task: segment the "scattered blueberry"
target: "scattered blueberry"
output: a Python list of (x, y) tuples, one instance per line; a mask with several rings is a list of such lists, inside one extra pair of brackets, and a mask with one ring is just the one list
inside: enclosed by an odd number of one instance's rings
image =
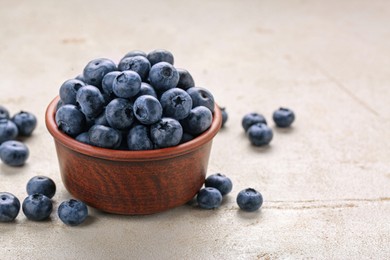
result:
[(211, 187), (215, 188), (219, 190), (222, 196), (224, 196), (229, 193), (231, 192), (233, 186), (232, 182), (229, 178), (224, 175), (220, 173), (215, 173), (217, 174), (213, 174), (207, 177), (205, 181), (205, 187)]
[(53, 207), (52, 202), (48, 197), (42, 194), (33, 194), (25, 198), (22, 205), (22, 209), (26, 217), (30, 220), (37, 221), (41, 221), (47, 219), (50, 215), (52, 211)]
[(95, 59), (89, 62), (86, 66), (83, 71), (84, 82), (90, 85), (92, 85), (100, 88), (103, 77), (109, 72), (117, 70), (117, 68), (114, 62), (108, 59), (104, 58), (98, 58), (100, 59)]
[(177, 86), (179, 79), (179, 74), (175, 68), (170, 64), (166, 62), (159, 62), (152, 66), (149, 73), (149, 79), (151, 84), (158, 92), (162, 92), (172, 88), (174, 88)]
[(182, 89), (185, 90), (186, 90), (192, 87), (195, 87), (195, 83), (193, 78), (190, 73), (186, 70), (185, 69), (177, 68), (177, 70), (179, 74), (179, 81), (177, 85), (177, 87)]
[(178, 144), (179, 144), (183, 134), (183, 130), (181, 125), (177, 120), (170, 118), (162, 118), (161, 120), (151, 126), (151, 139), (155, 145), (159, 148), (162, 148), (174, 146)]
[(0, 119), (9, 119), (10, 117), (9, 111), (3, 106), (0, 105)]
[(290, 126), (293, 122), (295, 120), (295, 116), (294, 112), (290, 109), (281, 107), (273, 113), (273, 119), (276, 125), (279, 127), (285, 128)]
[(236, 201), (241, 210), (252, 212), (257, 210), (262, 206), (263, 200), (262, 194), (252, 188), (248, 188), (239, 192), (237, 196)]
[(135, 100), (134, 105), (134, 114), (138, 121), (144, 124), (148, 125), (153, 124), (159, 121), (162, 117), (163, 110), (161, 105), (159, 101), (154, 97), (149, 95), (142, 95)]
[(81, 113), (82, 111), (84, 115), (88, 117), (93, 117), (99, 115), (102, 111), (104, 107), (105, 103), (105, 100), (99, 89), (96, 87), (91, 85), (87, 85), (79, 89), (76, 96), (77, 103), (80, 107)]
[(218, 189), (211, 187), (207, 187), (200, 190), (197, 195), (197, 201), (200, 208), (207, 209), (213, 209), (217, 208), (221, 205), (222, 201), (222, 195)]
[(220, 108), (222, 116), (222, 123), (221, 127), (224, 127), (226, 122), (227, 122), (228, 118), (228, 114), (225, 107), (221, 107), (223, 108)]
[(31, 178), (28, 182), (26, 188), (28, 196), (29, 195), (38, 194), (42, 194), (48, 197), (48, 198), (52, 198), (55, 194), (56, 190), (56, 186), (54, 182), (51, 178), (44, 176), (36, 176)]
[(77, 104), (76, 97), (77, 91), (82, 87), (86, 86), (86, 84), (82, 81), (75, 79), (69, 79), (62, 84), (59, 91), (59, 95), (64, 104), (70, 104), (75, 105)]
[(204, 88), (200, 87), (193, 87), (188, 89), (187, 88), (187, 92), (191, 97), (193, 101), (193, 108), (199, 106), (204, 106), (208, 108), (211, 112), (214, 112), (214, 107), (215, 103), (214, 98), (210, 91)]
[(160, 99), (161, 104), (163, 111), (164, 116), (173, 118), (179, 120), (186, 118), (189, 114), (191, 110), (192, 106), (192, 99), (188, 93), (182, 89), (178, 88), (172, 88), (163, 93)]
[(249, 128), (247, 132), (249, 140), (250, 140), (251, 144), (255, 145), (256, 146), (261, 146), (266, 145), (270, 143), (273, 137), (273, 133), (272, 129), (265, 124), (261, 123), (256, 123)]
[(18, 129), (14, 122), (8, 119), (4, 118), (0, 119), (0, 144), (6, 141), (15, 139), (18, 135)]
[(119, 70), (122, 71), (130, 70), (135, 72), (138, 73), (142, 80), (146, 80), (148, 76), (151, 65), (149, 61), (146, 57), (142, 56), (131, 56), (133, 57), (128, 57), (124, 58), (119, 62), (118, 67)]
[(4, 163), (10, 166), (21, 166), (25, 163), (29, 156), (29, 151), (28, 147), (24, 144), (22, 142), (13, 140), (3, 142), (0, 146), (0, 158), (3, 162)]
[(105, 126), (101, 125), (93, 125), (89, 130), (89, 138), (90, 144), (96, 146), (104, 148), (109, 148), (114, 149), (119, 147), (121, 143), (122, 139), (122, 136), (120, 132), (110, 127)]
[(168, 51), (163, 49), (157, 49), (152, 51), (147, 54), (147, 58), (152, 66), (160, 62), (166, 62), (172, 65), (174, 64), (174, 58), (171, 52)]
[(132, 71), (124, 71), (122, 72), (116, 76), (113, 82), (113, 90), (114, 94), (118, 97), (125, 98), (129, 98), (133, 97), (139, 93), (141, 86), (141, 77), (136, 72)]
[(30, 136), (36, 127), (37, 125), (37, 120), (36, 116), (29, 112), (23, 111), (21, 111), (13, 116), (11, 119), (14, 122), (18, 129), (18, 135), (21, 136)]
[(86, 119), (84, 115), (76, 106), (68, 104), (69, 105), (64, 105), (59, 108), (56, 113), (55, 117), (56, 123), (59, 129), (60, 130), (68, 135), (72, 136), (76, 136), (84, 131), (86, 123)]
[(71, 200), (64, 201), (59, 205), (58, 210), (58, 215), (62, 222), (67, 225), (71, 226), (75, 226), (79, 225), (85, 221), (88, 216), (88, 209), (86, 205), (81, 201), (73, 199), (69, 199)]
[(212, 123), (212, 115), (211, 111), (207, 108), (203, 106), (198, 106), (192, 109), (191, 109), (190, 113), (187, 117), (180, 121), (183, 127), (184, 131), (190, 134), (194, 135), (198, 135), (202, 133), (210, 127)]
[(107, 106), (105, 110), (105, 116), (107, 121), (110, 126), (116, 129), (121, 130), (129, 129), (132, 124), (134, 120), (133, 106), (129, 100), (122, 98), (116, 98), (111, 101)]
[(148, 126), (142, 125), (137, 125), (133, 127), (132, 127), (129, 132), (127, 136), (127, 141), (128, 149), (131, 150), (149, 150), (153, 149), (153, 143), (150, 138), (150, 130)]
[(0, 192), (0, 222), (10, 222), (14, 220), (17, 216), (19, 214), (20, 208), (20, 203), (19, 199), (12, 194), (7, 192)]
[(267, 124), (266, 120), (263, 115), (259, 114), (255, 112), (253, 112), (245, 115), (242, 120), (242, 126), (244, 129), (246, 133), (251, 125), (258, 123)]

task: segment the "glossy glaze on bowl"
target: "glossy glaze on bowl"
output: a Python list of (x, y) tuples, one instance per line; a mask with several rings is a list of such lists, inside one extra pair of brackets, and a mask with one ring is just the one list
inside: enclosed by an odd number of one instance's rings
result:
[(222, 120), (221, 113), (216, 104), (212, 126), (208, 130), (196, 138), (186, 143), (177, 146), (162, 149), (142, 151), (129, 151), (105, 149), (81, 143), (59, 131), (55, 122), (56, 105), (60, 97), (56, 97), (48, 106), (45, 119), (47, 128), (54, 139), (62, 180), (67, 190), (75, 197), (95, 208), (112, 213), (133, 215), (134, 214), (150, 214), (163, 211), (184, 204), (193, 198), (204, 183), (213, 139), (220, 129)]

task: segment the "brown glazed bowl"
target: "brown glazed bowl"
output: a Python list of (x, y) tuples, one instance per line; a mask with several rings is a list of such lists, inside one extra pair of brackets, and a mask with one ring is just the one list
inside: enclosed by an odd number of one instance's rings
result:
[(213, 139), (220, 129), (222, 120), (221, 112), (216, 104), (212, 126), (199, 136), (192, 140), (174, 147), (143, 151), (130, 151), (106, 149), (92, 146), (79, 142), (58, 130), (55, 120), (55, 111), (60, 97), (56, 97), (49, 105), (46, 111), (45, 122), (48, 130), (54, 139), (62, 180), (68, 192), (76, 198), (97, 209), (111, 213), (131, 215), (150, 214), (159, 212), (182, 205), (191, 200), (197, 193), (204, 183)]

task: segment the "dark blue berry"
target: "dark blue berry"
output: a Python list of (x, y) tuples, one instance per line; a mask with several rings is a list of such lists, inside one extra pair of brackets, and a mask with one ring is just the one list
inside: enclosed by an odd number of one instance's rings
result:
[(134, 114), (138, 121), (144, 124), (148, 125), (153, 124), (159, 121), (162, 117), (163, 110), (161, 105), (159, 101), (154, 97), (149, 95), (142, 95), (135, 100), (134, 105)]
[(137, 50), (133, 50), (129, 52), (121, 59), (123, 59), (128, 57), (141, 56), (145, 57), (148, 55), (143, 51)]
[(248, 188), (239, 192), (237, 196), (236, 201), (241, 210), (252, 212), (257, 210), (262, 206), (263, 200), (262, 194), (252, 188)]
[(190, 73), (186, 70), (185, 69), (177, 68), (177, 70), (179, 74), (179, 81), (177, 85), (177, 87), (182, 89), (186, 90), (192, 87), (195, 87), (195, 83), (193, 78)]
[(48, 197), (48, 198), (52, 198), (55, 194), (56, 190), (56, 186), (54, 182), (51, 178), (44, 176), (35, 176), (29, 180), (26, 187), (27, 193), (29, 195), (38, 194), (42, 194)]
[(166, 62), (172, 65), (174, 64), (174, 58), (171, 52), (168, 51), (163, 49), (157, 49), (152, 51), (147, 54), (147, 58), (152, 66), (160, 62)]
[(96, 125), (102, 125), (109, 126), (109, 124), (107, 120), (106, 113), (106, 109), (104, 109), (102, 113), (94, 118), (93, 119), (93, 124), (92, 122), (91, 126), (95, 124)]
[(265, 124), (261, 123), (256, 123), (249, 128), (247, 132), (249, 140), (250, 140), (251, 144), (255, 145), (256, 146), (261, 146), (266, 145), (270, 143), (273, 137), (273, 133), (272, 129)]
[(148, 76), (151, 65), (149, 61), (146, 57), (142, 56), (134, 56), (132, 57), (128, 57), (124, 58), (119, 62), (118, 67), (119, 70), (122, 71), (130, 70), (135, 72), (138, 73), (142, 80), (146, 80)]
[(53, 207), (52, 202), (48, 197), (42, 194), (33, 194), (25, 198), (22, 205), (22, 209), (26, 217), (30, 220), (37, 221), (41, 221), (47, 219), (50, 215), (52, 211)]
[(295, 116), (294, 112), (290, 109), (281, 107), (273, 113), (273, 119), (276, 125), (279, 127), (285, 128), (290, 126), (293, 122), (295, 120)]
[(193, 87), (188, 89), (187, 88), (187, 92), (191, 97), (193, 101), (193, 108), (199, 106), (204, 106), (208, 108), (211, 112), (214, 112), (214, 104), (215, 106), (214, 98), (210, 91), (204, 88), (200, 87)]
[(13, 116), (11, 120), (13, 121), (18, 128), (18, 135), (21, 136), (30, 136), (35, 129), (37, 125), (37, 119), (35, 115), (29, 112), (23, 111), (21, 111)]
[(58, 210), (58, 215), (62, 222), (67, 225), (71, 226), (75, 226), (79, 225), (85, 221), (88, 216), (88, 209), (86, 205), (86, 204), (81, 201), (73, 199), (69, 199), (71, 200), (64, 201), (59, 205)]
[(157, 94), (154, 89), (150, 84), (143, 82), (142, 81), (140, 91), (138, 93), (134, 98), (134, 100), (139, 97), (143, 95), (150, 95), (156, 98), (157, 98)]
[(5, 118), (1, 118), (3, 119), (0, 119), (0, 144), (6, 141), (15, 139), (18, 135), (18, 129), (14, 122), (13, 122), (10, 120)]
[(222, 195), (218, 189), (211, 187), (207, 187), (200, 190), (197, 195), (197, 202), (200, 208), (207, 209), (213, 209), (217, 208), (221, 205), (222, 201)]
[(210, 127), (212, 123), (212, 119), (213, 119), (211, 111), (207, 108), (203, 106), (198, 106), (192, 109), (191, 109), (190, 113), (187, 117), (180, 121), (183, 127), (184, 131), (193, 135), (198, 135), (202, 133)]
[(99, 88), (101, 87), (102, 80), (105, 75), (110, 72), (113, 71), (117, 70), (115, 63), (111, 60), (104, 58), (98, 58), (100, 59), (95, 59), (89, 62), (86, 66), (83, 71), (84, 82), (90, 85), (93, 85)]
[(104, 148), (109, 148), (114, 149), (119, 147), (121, 143), (122, 139), (122, 137), (121, 133), (117, 130), (113, 129), (113, 128), (101, 125), (93, 125), (89, 130), (89, 138), (90, 144), (96, 146)]
[(78, 80), (79, 80), (85, 83), (85, 80), (83, 74), (80, 74), (76, 76), (75, 79)]
[(192, 106), (192, 100), (190, 96), (187, 92), (182, 89), (178, 88), (173, 88), (164, 92), (161, 97), (160, 100), (163, 110), (164, 116), (173, 118), (179, 120), (183, 119), (188, 116), (191, 110)]
[(130, 98), (135, 96), (139, 93), (141, 86), (141, 82), (142, 82), (140, 77), (137, 72), (131, 71), (123, 71), (115, 77), (113, 84), (113, 90), (114, 94), (118, 97), (125, 98)]
[(105, 116), (107, 121), (110, 126), (116, 129), (121, 130), (129, 129), (131, 125), (132, 125), (134, 121), (134, 117), (133, 106), (129, 100), (122, 98), (116, 98), (111, 101), (107, 106), (105, 110)]
[(59, 95), (64, 104), (71, 104), (76, 105), (77, 103), (76, 99), (77, 91), (82, 87), (86, 86), (86, 84), (82, 81), (75, 79), (69, 79), (62, 84), (59, 91)]
[(180, 144), (193, 140), (195, 137), (192, 135), (188, 133), (184, 132), (182, 136), (182, 138), (180, 142)]
[(115, 95), (113, 91), (113, 83), (115, 79), (121, 72), (119, 71), (113, 71), (108, 73), (103, 77), (102, 82), (102, 93), (110, 97), (111, 99), (115, 97)]
[(7, 192), (0, 192), (0, 222), (10, 222), (14, 220), (17, 216), (19, 214), (20, 208), (20, 203), (19, 199), (12, 194)]
[(80, 107), (81, 112), (83, 112), (85, 116), (90, 117), (94, 117), (100, 114), (101, 113), (103, 109), (105, 104), (105, 100), (99, 89), (96, 87), (91, 85), (87, 85), (79, 89), (76, 96), (77, 103)]
[(89, 138), (89, 134), (88, 132), (84, 132), (80, 134), (75, 137), (76, 140), (83, 143), (88, 144), (90, 144)]
[(8, 119), (10, 118), (10, 114), (8, 110), (3, 106), (0, 105), (0, 119)]
[(10, 166), (21, 166), (25, 163), (29, 156), (29, 151), (28, 147), (24, 144), (22, 142), (13, 140), (3, 142), (0, 146), (0, 158), (3, 162), (4, 163)]
[(59, 130), (71, 136), (76, 136), (84, 131), (86, 126), (86, 120), (85, 116), (76, 106), (68, 104), (69, 105), (64, 105), (62, 106), (57, 110), (55, 118), (57, 126), (58, 126)]
[(178, 144), (179, 144), (183, 134), (183, 130), (181, 125), (177, 120), (170, 118), (162, 118), (161, 120), (151, 126), (151, 139), (155, 145), (159, 148), (162, 148), (174, 146)]
[(226, 110), (226, 108), (222, 107), (224, 108), (219, 108), (221, 109), (222, 119), (222, 123), (221, 127), (224, 127), (228, 119), (228, 114)]
[(217, 174), (213, 174), (207, 177), (205, 181), (205, 187), (212, 187), (217, 189), (220, 191), (222, 196), (224, 196), (229, 193), (231, 192), (233, 186), (232, 182), (229, 178), (224, 175), (220, 173), (215, 173)]
[(253, 112), (245, 115), (242, 120), (242, 126), (246, 132), (249, 128), (249, 127), (257, 123), (267, 124), (266, 120), (263, 115), (259, 114), (255, 112)]
[(132, 127), (129, 132), (127, 136), (127, 141), (128, 149), (131, 150), (149, 150), (153, 149), (153, 143), (150, 138), (150, 130), (148, 126), (142, 125), (137, 125), (133, 127)]
[(151, 84), (155, 89), (158, 92), (162, 92), (172, 88), (174, 88), (177, 86), (179, 79), (179, 74), (175, 68), (170, 64), (166, 62), (159, 62), (152, 66), (149, 73), (149, 79)]

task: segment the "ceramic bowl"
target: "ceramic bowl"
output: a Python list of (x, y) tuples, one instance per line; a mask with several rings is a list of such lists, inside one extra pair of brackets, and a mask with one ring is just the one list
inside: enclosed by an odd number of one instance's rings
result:
[(221, 112), (216, 104), (211, 127), (199, 136), (192, 140), (174, 147), (143, 151), (130, 151), (106, 149), (92, 146), (79, 142), (58, 130), (55, 120), (56, 107), (59, 100), (58, 95), (47, 107), (45, 118), (46, 127), (54, 139), (61, 177), (64, 185), (71, 195), (97, 209), (111, 213), (131, 215), (150, 214), (167, 210), (184, 204), (192, 199), (203, 185), (205, 178), (213, 139), (220, 129), (222, 120)]

